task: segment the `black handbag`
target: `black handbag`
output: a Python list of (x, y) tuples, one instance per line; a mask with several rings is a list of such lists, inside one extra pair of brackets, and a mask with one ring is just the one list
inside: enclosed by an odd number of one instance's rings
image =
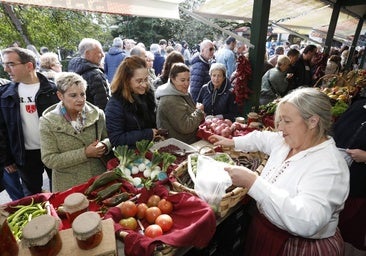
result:
[[(102, 162), (105, 167), (107, 167), (108, 162), (112, 159), (116, 158), (116, 155), (115, 157), (114, 152), (112, 148), (108, 153), (104, 155), (99, 158), (101, 162)], [(99, 123), (95, 122), (95, 134), (96, 140), (100, 141), (99, 140), (98, 129), (98, 124)]]

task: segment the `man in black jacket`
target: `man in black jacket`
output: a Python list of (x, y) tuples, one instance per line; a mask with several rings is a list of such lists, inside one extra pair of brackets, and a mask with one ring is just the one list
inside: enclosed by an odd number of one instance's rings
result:
[(41, 160), (40, 140), (39, 129), (39, 118), (45, 109), (59, 101), (56, 92), (57, 90), (55, 84), (36, 71), (36, 59), (34, 53), (26, 49), (16, 47), (13, 47), (2, 50), (4, 71), (8, 73), (12, 82), (1, 87), (0, 92), (0, 128), (5, 134), (7, 142), (6, 146), (7, 150), (5, 160), (5, 170), (10, 173), (18, 170), (23, 183), (25, 196), (42, 192), (44, 165)]
[(311, 87), (313, 84), (312, 78), (311, 67), (310, 63), (312, 58), (315, 54), (317, 51), (317, 47), (314, 45), (307, 45), (304, 49), (302, 53), (295, 64), (291, 69), (290, 73), (293, 73), (294, 89), (300, 87)]
[(94, 39), (90, 38), (84, 38), (80, 43), (78, 49), (81, 57), (76, 57), (71, 60), (68, 67), (68, 71), (77, 73), (83, 77), (87, 81), (86, 100), (104, 110), (107, 103), (109, 99), (109, 84), (106, 76), (101, 66), (101, 61), (104, 57), (104, 53), (100, 42)]

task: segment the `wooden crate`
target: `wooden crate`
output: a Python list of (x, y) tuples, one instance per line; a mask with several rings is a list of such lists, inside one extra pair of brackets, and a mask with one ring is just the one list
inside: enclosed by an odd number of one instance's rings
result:
[[(61, 256), (68, 256), (72, 255), (85, 256), (116, 256), (117, 254), (116, 245), (116, 241), (114, 232), (113, 219), (102, 220), (103, 239), (100, 244), (96, 247), (90, 250), (84, 250), (80, 249), (77, 245), (76, 239), (74, 238), (72, 229), (68, 229), (60, 231), (60, 234), (62, 242), (62, 247), (61, 251), (56, 255)], [(30, 252), (28, 248), (23, 248), (20, 244), (19, 249), (19, 256), (31, 256)]]

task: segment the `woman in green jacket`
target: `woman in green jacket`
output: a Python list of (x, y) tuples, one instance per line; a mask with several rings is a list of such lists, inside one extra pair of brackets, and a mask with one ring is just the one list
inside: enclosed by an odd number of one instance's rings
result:
[(41, 154), (42, 160), (46, 166), (52, 169), (52, 188), (53, 192), (66, 190), (74, 186), (85, 182), (92, 177), (101, 174), (106, 170), (99, 158), (111, 150), (111, 146), (107, 134), (104, 112), (100, 109), (90, 103), (86, 102), (86, 81), (78, 74), (69, 72), (65, 72), (57, 77), (56, 82), (60, 102), (52, 106), (45, 110), (40, 120)]
[(155, 95), (158, 101), (157, 118), (157, 124), (158, 128), (168, 129), (169, 137), (175, 138), (188, 144), (192, 144), (198, 140), (196, 136), (197, 131), (200, 124), (204, 119), (205, 116), (203, 104), (199, 103), (195, 104), (191, 96), (188, 92), (188, 90), (190, 83), (190, 68), (183, 63), (176, 63), (171, 67), (168, 84), (167, 83), (157, 88)]

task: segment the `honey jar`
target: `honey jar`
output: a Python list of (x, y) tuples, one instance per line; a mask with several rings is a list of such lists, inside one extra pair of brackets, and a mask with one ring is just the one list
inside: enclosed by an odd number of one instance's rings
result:
[(59, 221), (55, 217), (48, 215), (42, 215), (36, 217), (29, 222), (23, 229), (22, 236), (22, 245), (28, 248), (32, 256), (53, 256), (57, 255), (60, 251), (62, 247), (62, 243), (58, 228), (59, 228)]
[(76, 239), (78, 247), (84, 250), (88, 250), (97, 247), (101, 242), (103, 238), (103, 233), (101, 219), (98, 213), (89, 211), (81, 214), (77, 217), (75, 219), (72, 225), (73, 234)]
[(89, 202), (85, 195), (81, 193), (72, 193), (65, 198), (63, 206), (64, 206), (64, 210), (66, 213), (67, 218), (71, 224), (77, 216), (87, 211), (89, 206)]

